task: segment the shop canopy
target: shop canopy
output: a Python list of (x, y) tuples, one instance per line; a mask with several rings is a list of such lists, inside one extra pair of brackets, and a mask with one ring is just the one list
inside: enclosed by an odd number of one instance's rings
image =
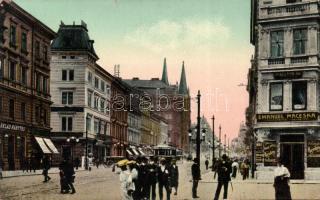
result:
[(50, 139), (39, 137), (35, 137), (35, 138), (41, 149), (44, 154), (53, 154), (51, 153), (57, 154), (59, 153), (57, 149), (54, 145)]
[(126, 151), (131, 157), (133, 155), (129, 149), (127, 149)]
[(57, 154), (59, 153), (57, 149), (51, 140), (47, 138), (43, 138), (44, 142), (45, 142), (52, 152), (52, 153)]

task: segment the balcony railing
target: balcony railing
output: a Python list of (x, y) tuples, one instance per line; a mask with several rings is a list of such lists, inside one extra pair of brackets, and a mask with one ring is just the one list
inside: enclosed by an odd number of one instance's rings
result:
[(276, 65), (285, 64), (285, 59), (283, 58), (271, 58), (269, 59), (268, 60), (268, 65)]
[(317, 1), (311, 1), (309, 2), (305, 2), (293, 4), (278, 5), (270, 6), (265, 6), (260, 8), (260, 19), (275, 18), (280, 17), (297, 16), (302, 15), (319, 14), (319, 5)]
[(302, 56), (300, 57), (292, 57), (290, 60), (291, 64), (308, 63), (309, 59), (309, 57), (307, 56)]

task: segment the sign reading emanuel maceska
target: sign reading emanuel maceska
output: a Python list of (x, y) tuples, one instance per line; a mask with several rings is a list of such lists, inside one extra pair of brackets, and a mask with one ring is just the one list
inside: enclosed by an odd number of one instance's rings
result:
[(258, 114), (256, 115), (257, 119), (257, 122), (273, 122), (292, 121), (313, 121), (318, 119), (318, 113), (316, 112), (304, 112), (302, 113), (286, 113), (268, 114)]
[(20, 125), (18, 125), (7, 123), (0, 122), (0, 129), (5, 129), (17, 131), (25, 131), (25, 127)]

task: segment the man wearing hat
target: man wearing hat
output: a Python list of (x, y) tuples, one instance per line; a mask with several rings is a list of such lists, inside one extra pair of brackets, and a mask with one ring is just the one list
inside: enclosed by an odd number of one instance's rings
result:
[(214, 178), (216, 177), (216, 173), (218, 173), (218, 183), (216, 191), (214, 200), (218, 200), (222, 186), (224, 186), (224, 193), (223, 198), (226, 199), (227, 199), (229, 181), (231, 181), (230, 174), (231, 176), (232, 170), (231, 163), (225, 153), (222, 156), (222, 160), (219, 160), (218, 164), (217, 165), (217, 170), (215, 171)]
[(171, 189), (170, 185), (171, 179), (170, 168), (167, 164), (165, 158), (163, 158), (160, 160), (160, 164), (158, 168), (158, 174), (159, 192), (159, 196), (160, 200), (164, 199), (163, 198), (163, 188), (165, 188), (167, 197), (167, 200), (170, 200)]
[(175, 191), (174, 195), (178, 195), (177, 194), (179, 179), (179, 173), (178, 166), (176, 164), (176, 160), (173, 159), (171, 163), (172, 163), (171, 168), (171, 187), (175, 189)]
[(149, 164), (148, 165), (149, 175), (149, 179), (148, 197), (150, 197), (150, 192), (151, 194), (152, 200), (155, 200), (156, 198), (156, 185), (158, 178), (158, 167), (155, 161), (155, 158), (150, 158)]
[(197, 189), (199, 180), (201, 180), (200, 168), (198, 163), (198, 159), (196, 158), (194, 158), (193, 161), (194, 162), (191, 168), (192, 172), (193, 183), (192, 190), (192, 197), (195, 198), (200, 198), (197, 195)]

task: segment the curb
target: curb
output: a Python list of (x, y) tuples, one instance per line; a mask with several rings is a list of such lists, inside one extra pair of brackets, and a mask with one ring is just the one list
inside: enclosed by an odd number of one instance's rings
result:
[[(13, 175), (5, 176), (3, 174), (2, 179), (4, 179), (17, 177), (30, 176), (37, 176), (42, 175), (42, 169), (41, 172), (37, 172), (33, 173), (27, 172), (24, 174)], [(49, 174), (59, 174), (59, 171), (50, 172), (50, 169), (48, 173)], [(87, 171), (89, 170), (81, 169), (77, 169), (79, 170), (75, 170), (75, 172)], [(58, 168), (53, 168), (56, 169)]]

